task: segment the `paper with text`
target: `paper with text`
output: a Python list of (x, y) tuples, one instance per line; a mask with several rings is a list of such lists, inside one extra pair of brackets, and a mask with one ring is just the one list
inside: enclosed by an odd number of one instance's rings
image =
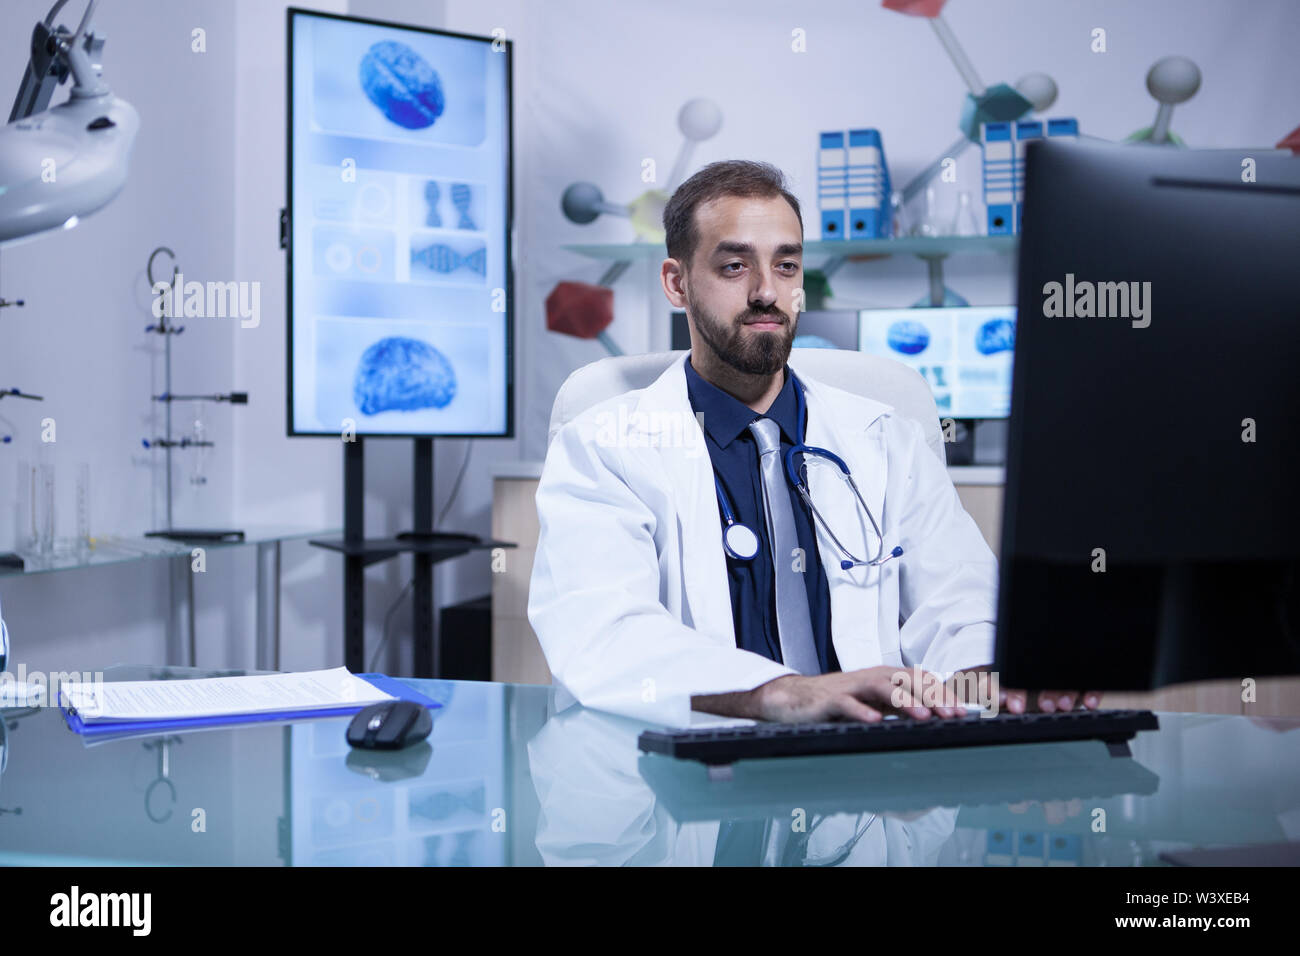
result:
[(84, 722), (156, 720), (230, 716), (250, 714), (322, 710), (377, 703), (397, 698), (352, 675), (344, 666), (332, 669), (297, 673), (174, 680), (107, 682), (70, 682), (62, 685), (62, 703), (75, 709)]

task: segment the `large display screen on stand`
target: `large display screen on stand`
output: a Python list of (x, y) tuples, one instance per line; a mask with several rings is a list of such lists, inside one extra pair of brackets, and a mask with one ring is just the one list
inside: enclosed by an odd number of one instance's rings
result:
[(291, 9), (288, 15), (289, 61), (288, 112), (288, 431), (290, 435), (503, 436), (512, 435), (511, 141), (510, 42)]

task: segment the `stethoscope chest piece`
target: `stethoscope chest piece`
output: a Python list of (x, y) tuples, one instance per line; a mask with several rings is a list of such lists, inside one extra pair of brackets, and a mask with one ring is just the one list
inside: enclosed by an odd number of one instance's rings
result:
[(723, 537), (724, 548), (730, 557), (739, 560), (751, 560), (757, 555), (759, 548), (759, 539), (755, 532), (745, 524), (737, 522), (728, 524), (724, 530)]
[[(805, 444), (803, 438), (806, 414), (806, 404), (802, 384), (795, 380), (796, 416), (801, 434), (796, 442), (786, 449), (784, 456), (786, 477), (806, 505), (815, 525), (819, 525), (841, 556), (840, 567), (845, 572), (857, 567), (878, 567), (903, 555), (903, 549), (897, 546), (885, 553), (883, 534), (844, 460), (828, 450)], [(845, 547), (813, 503), (807, 481), (801, 474), (797, 462), (800, 455), (807, 461), (819, 460), (834, 466), (851, 491), (858, 505), (869, 521), (877, 542), (875, 557), (868, 559), (858, 558)], [(761, 541), (753, 530), (738, 520), (729, 497), (715, 471), (714, 477), (717, 499), (724, 523), (723, 546), (727, 555), (736, 560), (749, 561), (757, 555)]]

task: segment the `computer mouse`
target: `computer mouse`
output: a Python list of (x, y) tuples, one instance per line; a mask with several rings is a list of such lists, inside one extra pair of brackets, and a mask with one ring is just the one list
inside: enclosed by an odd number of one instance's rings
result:
[(432, 729), (432, 718), (428, 709), (418, 704), (403, 700), (394, 700), (368, 706), (354, 716), (347, 730), (346, 737), (350, 746), (368, 749), (400, 749), (418, 743), (428, 737)]

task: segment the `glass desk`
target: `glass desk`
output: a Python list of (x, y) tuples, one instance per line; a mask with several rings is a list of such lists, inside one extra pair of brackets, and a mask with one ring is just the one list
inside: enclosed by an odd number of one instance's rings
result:
[[(710, 779), (703, 765), (638, 753), (635, 739), (646, 724), (582, 709), (554, 713), (550, 686), (410, 679), (411, 686), (441, 703), (428, 741), (402, 752), (350, 751), (343, 738), (348, 717), (235, 727), (87, 743), (67, 729), (59, 710), (5, 709), (0, 781), (0, 864), (405, 865), (677, 864), (1154, 866), (1167, 849), (1272, 843), (1300, 838), (1300, 720), (1161, 713), (1161, 730), (1137, 735), (1130, 758), (1111, 758), (1099, 742), (736, 763), (731, 779)], [(117, 666), (105, 680), (214, 676), (244, 672)]]

